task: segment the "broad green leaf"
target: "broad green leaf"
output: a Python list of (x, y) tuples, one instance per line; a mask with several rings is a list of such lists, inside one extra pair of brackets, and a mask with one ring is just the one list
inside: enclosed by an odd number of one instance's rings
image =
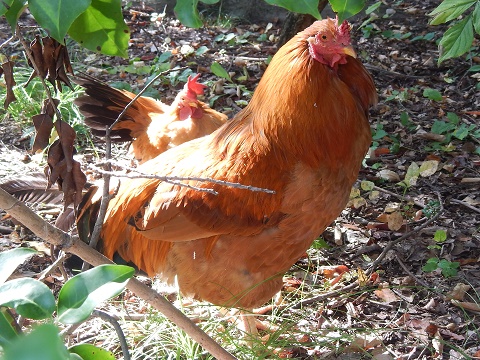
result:
[(7, 11), (7, 7), (10, 7), (12, 4), (14, 0), (4, 0), (0, 2), (0, 16), (4, 15)]
[(2, 360), (64, 360), (69, 359), (69, 354), (59, 333), (59, 329), (54, 324), (42, 324), (25, 336), (20, 336), (10, 345), (4, 348), (4, 355)]
[(1, 347), (5, 347), (13, 341), (17, 337), (17, 333), (16, 332), (2, 310), (1, 308), (0, 310), (0, 345)]
[(210, 5), (218, 3), (221, 0), (199, 0), (203, 3)]
[(456, 128), (456, 125), (448, 122), (445, 122), (441, 120), (436, 120), (433, 124), (431, 130), (432, 133), (437, 134), (444, 134)]
[(17, 313), (25, 317), (37, 320), (49, 318), (55, 309), (55, 300), (53, 295), (49, 288), (42, 282), (29, 278), (21, 278), (9, 281), (0, 286), (0, 305), (11, 307), (15, 309)]
[(106, 350), (95, 346), (90, 344), (81, 344), (72, 347), (68, 349), (70, 353), (78, 354), (82, 359), (95, 360), (115, 360), (115, 357), (112, 352)]
[(228, 79), (226, 80), (232, 81), (229, 74), (228, 73), (219, 63), (215, 62), (213, 62), (210, 67), (211, 72), (217, 76), (223, 78)]
[[(9, 10), (5, 13), (5, 16), (8, 22), (12, 29), (12, 31), (15, 29), (16, 25), (18, 19), (25, 9), (26, 7), (27, 0), (14, 0), (11, 5)], [(3, 5), (0, 5), (0, 9), (1, 7)]]
[(480, 1), (478, 1), (472, 14), (473, 16), (473, 22), (476, 33), (480, 35)]
[(469, 134), (475, 127), (475, 125), (473, 125), (469, 126), (465, 124), (461, 124), (458, 128), (456, 128), (452, 135), (458, 139), (461, 140), (465, 139)]
[(87, 49), (100, 52), (106, 55), (120, 56), (125, 58), (128, 56), (127, 51), (130, 34), (130, 31), (123, 19), (121, 4), (121, 0), (91, 0), (91, 4), (84, 13), (81, 14), (73, 23), (68, 30), (68, 34), (75, 40)]
[(457, 17), (463, 13), (478, 0), (444, 0), (441, 4), (430, 13), (427, 15), (435, 17), (430, 21), (430, 25), (438, 25), (457, 18)]
[(427, 272), (431, 272), (437, 269), (439, 260), (438, 258), (429, 258), (427, 261), (427, 262), (422, 268), (423, 271)]
[(90, 6), (91, 0), (29, 0), (28, 2), (30, 11), (39, 25), (48, 31), (49, 35), (55, 39), (60, 43), (64, 44), (64, 38), (68, 30), (76, 18), (86, 10)]
[(423, 92), (423, 96), (431, 100), (436, 101), (442, 101), (443, 99), (443, 98), (440, 92), (437, 90), (429, 88), (425, 88)]
[(128, 281), (134, 274), (134, 269), (128, 266), (116, 265), (102, 265), (77, 275), (67, 281), (60, 291), (58, 299), (58, 307), (57, 312), (59, 321), (65, 324), (71, 324), (80, 322), (88, 318), (95, 307), (102, 302), (120, 293), (123, 289)]
[(331, 6), (333, 10), (337, 13), (338, 17), (338, 21), (340, 24), (344, 20), (360, 12), (364, 8), (366, 0), (329, 0)]
[(309, 14), (313, 16), (318, 19), (321, 19), (321, 16), (318, 10), (318, 6), (319, 0), (265, 0), (268, 4), (282, 7), (292, 12), (300, 13), (305, 14)]
[(17, 248), (0, 253), (0, 284), (2, 284), (6, 281), (19, 265), (23, 263), (29, 257), (36, 253), (35, 249), (25, 248)]
[(436, 232), (434, 234), (434, 240), (437, 242), (444, 242), (447, 238), (447, 234), (445, 230), (436, 230)]
[(441, 51), (441, 55), (438, 60), (439, 64), (445, 60), (459, 56), (470, 50), (474, 37), (473, 28), (472, 13), (464, 19), (447, 30), (443, 36), (439, 44)]
[(203, 24), (199, 16), (197, 7), (198, 3), (198, 0), (178, 0), (174, 8), (174, 11), (177, 17), (181, 22), (183, 24), (189, 27), (194, 28), (200, 28)]

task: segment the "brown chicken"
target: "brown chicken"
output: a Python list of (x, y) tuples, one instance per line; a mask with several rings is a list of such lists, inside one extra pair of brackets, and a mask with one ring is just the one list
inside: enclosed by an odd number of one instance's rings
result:
[[(149, 97), (142, 96), (133, 103), (124, 116), (113, 128), (111, 135), (113, 141), (132, 141), (131, 152), (140, 164), (155, 157), (170, 148), (190, 140), (210, 134), (227, 121), (227, 116), (212, 109), (206, 104), (197, 99), (197, 95), (202, 95), (206, 86), (197, 82), (199, 74), (193, 78), (189, 77), (184, 89), (178, 93), (173, 103), (168, 105)], [(76, 77), (75, 82), (84, 87), (86, 94), (75, 100), (75, 104), (79, 107), (80, 112), (85, 116), (85, 124), (91, 128), (94, 135), (104, 136), (106, 126), (111, 126), (128, 103), (133, 99), (136, 95), (125, 90), (118, 90), (90, 77)]]
[[(122, 179), (116, 195), (110, 202), (101, 237), (101, 247), (104, 254), (112, 259), (117, 254), (151, 275), (159, 274), (171, 283), (176, 275), (179, 288), (184, 294), (205, 300), (217, 305), (250, 309), (268, 301), (282, 287), (282, 276), (305, 252), (311, 244), (340, 213), (346, 204), (371, 140), (367, 109), (378, 100), (372, 77), (356, 57), (351, 44), (349, 23), (338, 24), (333, 18), (316, 22), (298, 34), (282, 47), (273, 58), (247, 107), (214, 133), (173, 148), (139, 167), (140, 171), (152, 174), (216, 179), (273, 190), (274, 194), (237, 188), (204, 181), (187, 181), (188, 185), (217, 191), (217, 195), (152, 179)], [(93, 210), (86, 200), (78, 224), (84, 226)]]

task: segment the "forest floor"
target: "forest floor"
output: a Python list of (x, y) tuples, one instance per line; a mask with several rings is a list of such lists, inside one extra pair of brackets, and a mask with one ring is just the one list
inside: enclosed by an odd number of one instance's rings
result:
[[(373, 19), (364, 14), (353, 21), (355, 45), (359, 56), (374, 78), (379, 94), (379, 103), (371, 112), (373, 142), (347, 208), (285, 277), (282, 304), (263, 318), (281, 327), (265, 346), (266, 352), (258, 358), (338, 359), (455, 359), (480, 358), (480, 70), (480, 42), (477, 38), (470, 54), (438, 65), (438, 40), (446, 28), (428, 25), (428, 14), (440, 2), (404, 0), (380, 6)], [(202, 73), (201, 81), (209, 85), (207, 98), (215, 109), (233, 115), (248, 102), (266, 66), (266, 59), (275, 53), (280, 24), (238, 24), (230, 19), (210, 24), (201, 29), (185, 29), (173, 18), (152, 15), (149, 9), (126, 9), (126, 18), (132, 31), (130, 61), (93, 54), (74, 48), (70, 53), (75, 71), (84, 71), (109, 83), (128, 84), (134, 91), (142, 88), (150, 75), (172, 65), (188, 66), (192, 70), (175, 73), (163, 78), (160, 85), (154, 84), (149, 94), (170, 103), (191, 71)], [(15, 122), (7, 113), (0, 122), (0, 179), (24, 172), (41, 171), (40, 160), (27, 154), (31, 139), (26, 132), (26, 120)], [(92, 158), (92, 142), (79, 137), (79, 158)], [(0, 247), (5, 249), (17, 245), (17, 233), (0, 235)], [(125, 295), (130, 307), (149, 314), (141, 300)], [(218, 77), (222, 74), (209, 68), (215, 60), (231, 75), (231, 81)], [(335, 285), (331, 284), (344, 265), (349, 269)], [(0, 222), (6, 234), (13, 226), (9, 219)], [(179, 358), (208, 358), (200, 351), (194, 356), (183, 355)], [(46, 255), (33, 260), (45, 265), (50, 257)], [(371, 277), (365, 272), (378, 257)], [(78, 337), (84, 339), (91, 335), (87, 327)], [(104, 144), (94, 138), (95, 147), (100, 150)], [(171, 52), (162, 62), (157, 55)], [(252, 358), (232, 350), (240, 358)], [(231, 350), (231, 342), (222, 344)], [(125, 153), (125, 146), (115, 148)]]

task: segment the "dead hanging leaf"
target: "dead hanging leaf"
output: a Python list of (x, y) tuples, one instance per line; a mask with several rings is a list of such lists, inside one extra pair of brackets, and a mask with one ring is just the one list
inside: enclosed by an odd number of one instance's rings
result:
[(55, 127), (59, 136), (63, 152), (66, 162), (68, 172), (72, 172), (73, 163), (73, 159), (74, 143), (76, 136), (74, 129), (70, 125), (63, 121), (57, 120), (54, 124)]
[[(73, 70), (71, 65), (66, 47), (51, 37), (42, 37), (36, 36), (30, 46), (31, 53), (36, 66), (37, 66), (39, 74), (34, 70), (26, 84), (27, 85), (34, 77), (39, 76), (43, 79), (45, 79), (53, 85), (55, 91), (62, 90), (62, 82), (74, 90), (68, 78), (67, 73), (73, 74)], [(29, 61), (29, 66), (34, 67), (30, 60)]]
[(14, 63), (10, 61), (8, 61), (3, 63), (1, 67), (5, 77), (6, 91), (6, 97), (4, 103), (4, 107), (5, 111), (8, 108), (9, 104), (17, 100), (16, 99), (16, 98), (13, 91), (13, 87), (17, 84), (16, 83), (13, 76), (13, 67)]
[(434, 174), (437, 170), (439, 165), (439, 161), (433, 160), (425, 160), (421, 165), (419, 169), (419, 172), (420, 176), (424, 177), (428, 177)]
[(55, 108), (60, 102), (58, 99), (54, 99), (55, 107), (51, 103), (49, 99), (46, 99), (42, 106), (41, 113), (32, 117), (32, 119), (36, 132), (34, 143), (32, 147), (32, 152), (35, 153), (40, 150), (44, 149), (48, 146), (50, 139), (51, 131), (53, 127), (53, 118), (55, 114)]
[(403, 217), (401, 213), (402, 212), (397, 211), (389, 214), (388, 215), (388, 228), (393, 231), (398, 231), (403, 225)]
[(452, 291), (451, 291), (447, 293), (446, 298), (450, 300), (452, 299), (462, 301), (467, 291), (471, 289), (470, 285), (465, 284), (461, 283), (457, 283)]
[(48, 146), (50, 137), (51, 131), (53, 127), (53, 119), (47, 114), (39, 114), (32, 117), (32, 119), (36, 132), (34, 142), (32, 148), (32, 153), (35, 153), (44, 149)]
[(47, 71), (46, 75), (46, 79), (54, 86), (54, 89), (56, 89), (55, 83), (56, 75), (56, 61), (57, 63), (56, 45), (57, 41), (52, 38), (48, 37), (42, 37), (43, 49), (43, 60)]

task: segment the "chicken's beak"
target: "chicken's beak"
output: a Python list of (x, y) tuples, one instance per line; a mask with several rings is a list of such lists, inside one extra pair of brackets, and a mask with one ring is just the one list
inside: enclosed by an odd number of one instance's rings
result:
[(345, 46), (342, 50), (343, 50), (343, 53), (352, 57), (355, 58), (357, 57), (356, 53), (353, 48), (354, 47), (349, 46)]

